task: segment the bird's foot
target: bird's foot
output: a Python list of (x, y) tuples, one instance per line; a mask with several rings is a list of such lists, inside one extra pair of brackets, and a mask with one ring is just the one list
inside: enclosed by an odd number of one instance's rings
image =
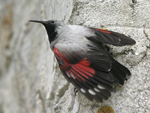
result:
[(74, 92), (76, 97), (76, 93), (78, 92), (78, 89), (76, 88), (74, 88)]

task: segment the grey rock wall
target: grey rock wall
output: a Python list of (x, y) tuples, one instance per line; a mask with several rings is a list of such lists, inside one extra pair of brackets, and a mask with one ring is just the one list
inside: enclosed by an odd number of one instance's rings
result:
[[(0, 0), (0, 73), (0, 113), (95, 113), (103, 106), (107, 105), (113, 108), (116, 113), (150, 113), (150, 39), (150, 1), (148, 0), (91, 0), (43, 0), (39, 1), (35, 0), (26, 0), (22, 1), (14, 0)], [(43, 20), (54, 19), (58, 19), (70, 24), (76, 24), (93, 27), (101, 28), (105, 28), (129, 35), (137, 41), (136, 45), (129, 47), (120, 47), (120, 48), (111, 46), (114, 57), (120, 62), (128, 67), (133, 74), (123, 87), (116, 85), (114, 92), (109, 100), (102, 103), (88, 101), (83, 95), (79, 93), (75, 96), (73, 91), (74, 87), (65, 80), (60, 71), (57, 63), (51, 50), (50, 49), (49, 44), (45, 30), (41, 25), (30, 23), (27, 21), (31, 19)]]

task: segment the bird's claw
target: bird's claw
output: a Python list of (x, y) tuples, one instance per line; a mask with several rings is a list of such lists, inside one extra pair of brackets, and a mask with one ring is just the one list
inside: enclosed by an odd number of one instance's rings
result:
[(78, 92), (78, 89), (76, 88), (74, 88), (74, 92), (76, 97), (76, 93)]

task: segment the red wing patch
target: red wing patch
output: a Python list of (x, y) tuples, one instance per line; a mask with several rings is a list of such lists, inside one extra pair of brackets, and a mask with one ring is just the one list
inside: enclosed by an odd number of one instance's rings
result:
[(94, 99), (100, 102), (102, 102), (104, 98), (106, 100), (112, 94), (109, 92), (113, 90), (112, 86), (113, 84), (112, 82), (108, 82), (107, 79), (109, 75), (109, 73), (105, 72), (100, 72), (91, 68), (92, 64), (90, 61), (87, 61), (90, 59), (84, 58), (79, 62), (75, 64), (69, 63), (67, 57), (64, 57), (64, 55), (58, 51), (59, 50), (54, 47), (53, 46), (53, 51), (56, 57), (59, 64), (61, 70), (65, 78), (70, 82), (85, 96), (90, 100), (92, 100)]
[(70, 79), (71, 78), (78, 80), (79, 82), (82, 81), (84, 82), (89, 79), (89, 77), (93, 78), (94, 73), (95, 75), (95, 71), (94, 69), (90, 67), (90, 63), (91, 65), (90, 61), (87, 61), (87, 58), (82, 58), (84, 59), (79, 62), (75, 64), (71, 64), (67, 62), (61, 53), (54, 47), (53, 50), (58, 61), (59, 65), (63, 72), (64, 71)]
[(97, 29), (95, 30), (103, 32), (110, 34), (112, 33), (110, 32), (105, 30)]

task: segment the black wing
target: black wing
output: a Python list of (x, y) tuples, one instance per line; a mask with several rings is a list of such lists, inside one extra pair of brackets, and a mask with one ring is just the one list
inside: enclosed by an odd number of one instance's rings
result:
[(134, 45), (136, 43), (135, 40), (131, 39), (133, 38), (128, 37), (123, 34), (118, 33), (116, 32), (110, 31), (99, 29), (93, 28), (89, 28), (93, 33), (94, 31), (95, 36), (89, 37), (87, 37), (88, 39), (103, 43), (108, 44), (114, 45), (117, 46)]
[[(66, 79), (70, 82), (85, 96), (90, 100), (92, 100), (94, 99), (100, 102), (103, 102), (103, 100), (107, 100), (111, 95), (112, 90), (113, 92), (113, 87), (114, 81), (115, 79), (118, 83), (123, 84), (126, 78), (130, 73), (127, 68), (126, 68), (117, 62), (118, 63), (113, 62), (115, 61), (109, 57), (109, 56), (98, 49), (91, 46), (89, 46), (89, 51), (87, 51), (87, 55), (81, 57), (83, 59), (76, 63), (72, 63), (67, 61), (67, 57), (66, 56), (64, 57), (62, 53), (60, 53), (58, 49), (54, 47), (53, 49), (61, 70)], [(74, 58), (77, 56), (73, 55), (72, 54), (72, 58)]]

